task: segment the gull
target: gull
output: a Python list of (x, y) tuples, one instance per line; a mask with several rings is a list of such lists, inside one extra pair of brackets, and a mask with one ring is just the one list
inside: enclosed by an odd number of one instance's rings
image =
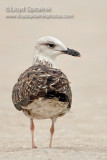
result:
[(72, 49), (67, 48), (61, 41), (55, 38), (50, 36), (45, 36), (47, 37), (43, 37), (38, 40), (35, 46), (35, 51), (33, 57), (33, 65), (24, 71), (19, 77), (16, 83), (13, 88), (12, 95), (12, 100), (14, 105), (16, 109), (23, 112), (26, 116), (30, 118), (30, 126), (32, 138), (32, 148), (37, 148), (37, 147), (34, 142), (34, 124), (33, 119), (51, 119), (52, 121), (52, 125), (50, 129), (51, 134), (49, 147), (53, 146), (52, 145), (52, 141), (54, 130), (54, 124), (57, 118), (63, 116), (68, 112), (70, 111), (72, 100), (72, 94), (70, 84), (65, 74), (60, 70), (56, 68), (55, 61), (57, 56), (65, 54), (68, 55), (77, 56), (75, 57), (80, 57), (80, 53)]

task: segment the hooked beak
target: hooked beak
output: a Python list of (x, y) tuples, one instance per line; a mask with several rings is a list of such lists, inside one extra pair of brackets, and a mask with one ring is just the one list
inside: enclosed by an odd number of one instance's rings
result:
[(67, 48), (67, 50), (61, 52), (65, 52), (63, 53), (74, 56), (79, 57), (81, 56), (79, 52), (72, 49)]

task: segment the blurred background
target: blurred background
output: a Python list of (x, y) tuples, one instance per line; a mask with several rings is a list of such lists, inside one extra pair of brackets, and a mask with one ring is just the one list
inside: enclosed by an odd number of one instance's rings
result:
[[(101, 155), (106, 156), (107, 150), (107, 80), (107, 6), (107, 0), (69, 0), (63, 1), (51, 0), (27, 0), (15, 1), (13, 0), (9, 1), (5, 0), (0, 2), (0, 43), (0, 95), (1, 99), (0, 108), (0, 118), (1, 116), (0, 125), (1, 127), (0, 132), (1, 150), (4, 154), (5, 151), (13, 151), (14, 148), (25, 146), (30, 148), (30, 140), (29, 119), (23, 115), (23, 113), (17, 111), (14, 107), (11, 100), (12, 89), (20, 74), (27, 68), (32, 65), (32, 58), (36, 41), (40, 38), (47, 35), (56, 37), (64, 43), (68, 47), (76, 50), (81, 53), (81, 58), (75, 58), (70, 56), (64, 55), (58, 57), (56, 63), (58, 68), (60, 68), (67, 76), (71, 84), (73, 96), (73, 100), (71, 112), (64, 117), (60, 118), (56, 124), (56, 129), (54, 146), (58, 146), (60, 144), (57, 140), (61, 141), (62, 146), (70, 145), (73, 150), (82, 151), (85, 153), (90, 152), (89, 157), (93, 155), (90, 153), (95, 151)], [(52, 10), (51, 14), (61, 14), (65, 15), (69, 14), (73, 14), (74, 18), (70, 19), (5, 19), (7, 14), (15, 15), (19, 13), (6, 13), (6, 7), (14, 7), (18, 8), (27, 7), (50, 7)], [(36, 135), (37, 143), (42, 147), (48, 144), (50, 133), (49, 134), (50, 120), (38, 121), (34, 120), (37, 126)], [(70, 153), (65, 153), (70, 156)], [(43, 138), (45, 142), (43, 143)], [(63, 141), (67, 142), (62, 143)]]

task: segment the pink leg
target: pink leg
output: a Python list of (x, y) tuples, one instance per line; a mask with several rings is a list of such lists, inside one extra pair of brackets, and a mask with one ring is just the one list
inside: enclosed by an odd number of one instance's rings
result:
[(37, 148), (34, 142), (34, 127), (33, 118), (31, 118), (30, 121), (30, 126), (32, 137), (32, 148)]
[(50, 143), (49, 147), (51, 148), (52, 144), (52, 142), (54, 131), (54, 123), (56, 120), (57, 119), (52, 119), (52, 125), (50, 129), (51, 134)]

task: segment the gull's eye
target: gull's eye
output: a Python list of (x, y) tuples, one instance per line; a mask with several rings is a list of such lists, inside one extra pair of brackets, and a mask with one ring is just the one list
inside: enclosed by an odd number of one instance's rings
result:
[(56, 46), (54, 44), (50, 43), (47, 45), (51, 48), (54, 48)]

